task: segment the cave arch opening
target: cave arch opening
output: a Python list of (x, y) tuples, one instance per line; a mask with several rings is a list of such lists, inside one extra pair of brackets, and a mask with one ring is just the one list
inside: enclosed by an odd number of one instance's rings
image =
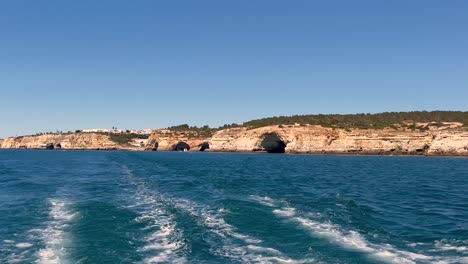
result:
[(157, 141), (153, 140), (152, 142), (151, 140), (150, 146), (150, 150), (153, 151), (157, 151), (159, 146), (159, 143)]
[(268, 153), (285, 153), (285, 149), (287, 145), (276, 133), (268, 133), (263, 135), (263, 138), (261, 143), (261, 147), (265, 149)]
[(190, 147), (186, 142), (180, 141), (173, 147), (173, 151), (186, 151), (190, 150)]
[(202, 152), (208, 149), (210, 149), (209, 143), (207, 142), (202, 142), (204, 143), (200, 144), (200, 150), (198, 150)]

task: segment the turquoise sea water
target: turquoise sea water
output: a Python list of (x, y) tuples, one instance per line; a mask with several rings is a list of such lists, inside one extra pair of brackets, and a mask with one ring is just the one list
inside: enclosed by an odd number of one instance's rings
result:
[(459, 158), (344, 156), (322, 156), (300, 155), (191, 153), (4, 150), (0, 152), (0, 263), (468, 263), (468, 158)]

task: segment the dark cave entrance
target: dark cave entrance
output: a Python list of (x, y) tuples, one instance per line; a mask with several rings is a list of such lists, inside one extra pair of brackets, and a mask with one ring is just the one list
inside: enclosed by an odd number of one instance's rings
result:
[(153, 140), (152, 142), (151, 140), (150, 147), (151, 151), (157, 151), (159, 145), (158, 142)]
[(261, 143), (261, 147), (262, 147), (269, 153), (285, 153), (286, 143), (275, 133), (269, 133), (263, 135), (263, 139)]
[(47, 143), (45, 147), (45, 149), (52, 150), (54, 149), (54, 144), (52, 143)]
[(185, 142), (181, 141), (179, 142), (173, 147), (173, 151), (186, 151), (190, 150), (190, 146)]
[(204, 143), (200, 144), (200, 150), (198, 151), (202, 151), (202, 152), (210, 148), (209, 145), (209, 143), (207, 142), (202, 142)]

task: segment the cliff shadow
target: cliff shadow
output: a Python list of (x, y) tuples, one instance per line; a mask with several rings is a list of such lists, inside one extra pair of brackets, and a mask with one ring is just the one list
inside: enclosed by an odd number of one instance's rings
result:
[(265, 149), (268, 153), (285, 153), (285, 149), (287, 144), (275, 133), (267, 133), (262, 136), (261, 147)]

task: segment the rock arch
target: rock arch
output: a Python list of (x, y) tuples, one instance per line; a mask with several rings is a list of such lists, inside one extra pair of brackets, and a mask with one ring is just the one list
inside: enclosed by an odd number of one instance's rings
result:
[(268, 153), (285, 153), (285, 149), (287, 144), (275, 133), (268, 133), (263, 135), (261, 143), (261, 147), (265, 149)]
[(190, 150), (190, 147), (186, 142), (180, 141), (173, 147), (173, 151), (186, 151)]
[(209, 143), (207, 142), (203, 142), (203, 143), (199, 145), (200, 149), (199, 151), (203, 151), (202, 152), (208, 149), (210, 149)]
[(158, 147), (159, 147), (159, 143), (157, 141), (153, 140), (153, 142), (152, 140), (147, 148), (149, 150), (153, 151), (157, 151)]

